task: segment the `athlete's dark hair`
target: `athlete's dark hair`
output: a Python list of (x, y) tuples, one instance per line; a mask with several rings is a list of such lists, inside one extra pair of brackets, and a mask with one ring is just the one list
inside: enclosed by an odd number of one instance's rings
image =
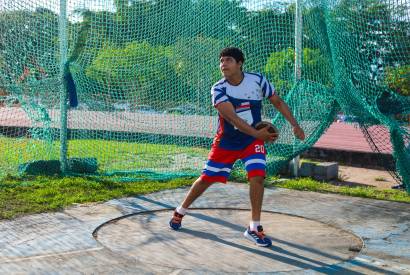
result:
[(222, 49), (222, 51), (220, 53), (219, 58), (228, 56), (233, 57), (236, 61), (237, 62), (242, 61), (240, 62), (244, 63), (245, 59), (243, 52), (242, 53), (241, 49), (234, 47), (229, 47)]

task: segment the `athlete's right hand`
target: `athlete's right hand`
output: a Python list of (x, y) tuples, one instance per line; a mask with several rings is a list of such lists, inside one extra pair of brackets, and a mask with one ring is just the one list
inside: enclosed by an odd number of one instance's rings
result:
[(257, 130), (257, 135), (255, 136), (256, 138), (264, 141), (265, 142), (273, 142), (278, 138), (279, 134), (277, 133), (270, 133), (268, 130), (269, 126), (265, 126), (267, 127), (262, 128), (259, 130)]

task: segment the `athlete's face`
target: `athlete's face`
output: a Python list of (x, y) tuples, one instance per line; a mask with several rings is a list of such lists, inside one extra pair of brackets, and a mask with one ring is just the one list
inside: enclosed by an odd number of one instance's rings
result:
[(223, 76), (228, 78), (239, 73), (241, 73), (241, 69), (242, 63), (241, 61), (237, 62), (233, 57), (229, 56), (222, 56), (220, 59), (220, 69)]

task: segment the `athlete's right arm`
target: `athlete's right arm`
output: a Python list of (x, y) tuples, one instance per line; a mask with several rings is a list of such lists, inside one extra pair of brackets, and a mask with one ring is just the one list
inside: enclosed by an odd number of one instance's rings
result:
[(257, 130), (251, 126), (237, 115), (232, 104), (229, 102), (220, 102), (216, 107), (220, 115), (231, 124), (233, 125), (242, 132), (249, 135), (266, 142), (272, 142), (278, 137), (278, 133), (270, 133), (267, 129), (269, 128), (267, 127)]

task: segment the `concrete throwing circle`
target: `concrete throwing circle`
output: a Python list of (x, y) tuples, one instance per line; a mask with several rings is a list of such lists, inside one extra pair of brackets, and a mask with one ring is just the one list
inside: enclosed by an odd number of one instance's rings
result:
[(263, 212), (262, 217), (264, 228), (267, 234), (272, 240), (273, 246), (269, 248), (263, 248), (257, 246), (243, 237), (243, 233), (249, 221), (249, 210), (224, 209), (196, 209), (190, 210), (183, 220), (183, 228), (177, 231), (170, 229), (168, 225), (172, 210), (151, 211), (128, 216), (113, 220), (99, 227), (94, 234), (98, 241), (113, 252), (151, 266), (160, 266), (202, 272), (263, 272), (290, 271), (312, 269), (316, 270), (343, 262), (352, 258), (362, 249), (362, 240), (351, 233), (320, 222), (294, 216), (271, 212)]

